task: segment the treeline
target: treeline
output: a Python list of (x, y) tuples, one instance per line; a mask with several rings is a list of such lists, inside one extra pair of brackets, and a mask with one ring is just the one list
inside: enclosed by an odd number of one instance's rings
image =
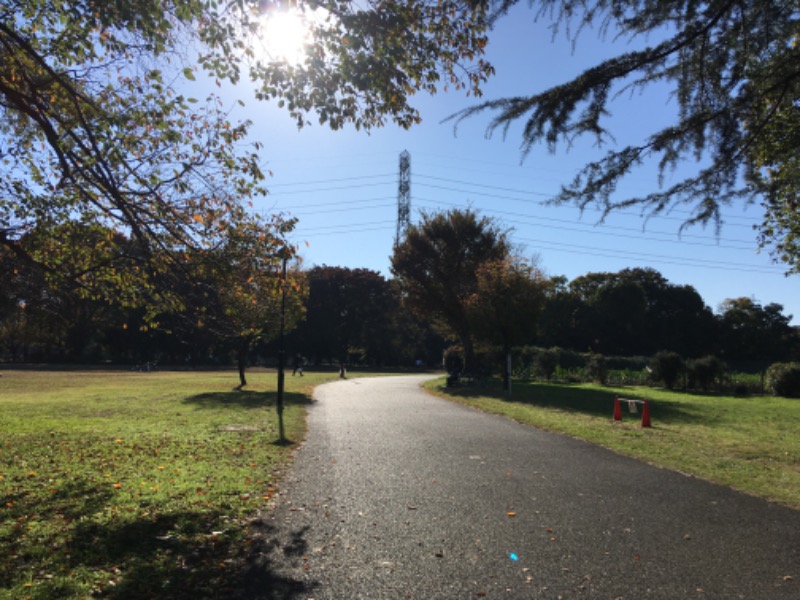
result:
[(752, 298), (744, 297), (725, 300), (715, 315), (692, 286), (671, 283), (655, 270), (636, 268), (613, 273), (592, 273), (579, 277), (568, 283), (562, 278), (556, 278), (554, 287), (545, 304), (540, 325), (539, 345), (547, 347), (557, 346), (574, 350), (593, 352), (607, 356), (652, 356), (661, 351), (672, 351), (687, 359), (713, 355), (743, 370), (761, 370), (773, 362), (798, 359), (800, 355), (800, 329), (790, 326), (792, 316), (783, 314), (783, 306), (777, 303), (761, 304)]
[[(148, 316), (143, 308), (132, 308), (86, 296), (73, 286), (52, 287), (45, 278), (29, 271), (13, 273), (9, 266), (0, 293), (0, 361), (15, 363), (109, 364), (125, 366), (162, 365), (197, 367), (235, 365), (243, 352), (246, 365), (277, 364), (281, 296), (263, 294), (258, 303), (270, 303), (260, 311), (245, 311), (247, 304), (233, 305), (221, 302), (218, 293), (199, 293), (212, 285), (198, 285), (197, 281), (178, 294), (188, 303), (184, 310)], [(291, 273), (285, 280), (285, 350), (289, 358), (297, 353), (314, 365), (337, 364), (342, 361), (354, 364), (380, 366), (440, 365), (444, 340), (431, 327), (402, 308), (400, 292), (394, 283), (373, 270), (322, 266)], [(241, 320), (248, 316), (253, 322), (232, 328), (232, 312)], [(252, 341), (247, 335), (248, 329), (258, 333)]]
[[(692, 286), (672, 284), (653, 269), (628, 269), (614, 273), (591, 273), (569, 281), (562, 277), (548, 278), (536, 333), (521, 347), (556, 348), (565, 351), (614, 357), (649, 357), (668, 350), (687, 360), (715, 356), (737, 370), (759, 372), (773, 363), (800, 359), (800, 335), (778, 303), (762, 305), (750, 297), (726, 300), (715, 315)], [(156, 324), (148, 324), (141, 309), (127, 308), (83, 297), (71, 290), (48, 287), (44, 280), (14, 287), (11, 277), (0, 291), (0, 356), (4, 362), (103, 363), (132, 366), (149, 362), (179, 366), (231, 365), (236, 362), (240, 346), (237, 338), (221, 334), (213, 322), (200, 322), (184, 313), (160, 315)], [(288, 326), (284, 346), (288, 356), (302, 355), (310, 365), (347, 364), (374, 366), (442, 366), (443, 350), (454, 343), (435, 323), (405, 309), (403, 292), (397, 282), (371, 270), (323, 266), (305, 270), (305, 315), (294, 328)], [(246, 349), (248, 364), (275, 364), (278, 349), (277, 328), (275, 334)], [(523, 365), (525, 356), (516, 351), (515, 364)]]

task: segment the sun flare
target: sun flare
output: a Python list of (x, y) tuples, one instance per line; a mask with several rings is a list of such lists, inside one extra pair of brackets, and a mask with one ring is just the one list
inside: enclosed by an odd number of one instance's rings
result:
[(305, 48), (311, 41), (311, 34), (304, 15), (297, 11), (286, 11), (282, 10), (272, 12), (265, 18), (262, 41), (265, 57), (271, 62), (284, 62), (290, 64), (299, 64), (304, 60), (306, 52)]

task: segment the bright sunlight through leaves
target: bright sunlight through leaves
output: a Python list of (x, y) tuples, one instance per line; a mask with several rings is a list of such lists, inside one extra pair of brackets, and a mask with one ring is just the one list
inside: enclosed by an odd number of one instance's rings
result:
[(270, 61), (285, 62), (289, 64), (300, 64), (305, 57), (305, 48), (311, 41), (311, 34), (303, 14), (297, 11), (280, 10), (272, 12), (266, 16), (263, 32), (263, 37), (262, 41), (266, 58)]

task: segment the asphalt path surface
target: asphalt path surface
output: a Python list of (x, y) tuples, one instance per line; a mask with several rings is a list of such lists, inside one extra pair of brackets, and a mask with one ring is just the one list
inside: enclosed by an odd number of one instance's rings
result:
[(800, 599), (800, 513), (718, 486), (629, 459), (590, 444), (538, 430), (433, 397), (419, 388), (424, 376), (350, 379), (318, 387), (310, 410), (308, 435), (285, 479), (273, 510), (263, 515), (241, 597), (253, 599), (471, 599), (475, 598), (708, 599)]

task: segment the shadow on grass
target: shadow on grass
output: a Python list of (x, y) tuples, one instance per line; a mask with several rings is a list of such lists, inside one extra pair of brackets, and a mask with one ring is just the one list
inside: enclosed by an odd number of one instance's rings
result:
[[(229, 390), (231, 391), (202, 393), (187, 397), (183, 402), (195, 405), (201, 408), (217, 408), (227, 406), (233, 406), (243, 408), (261, 409), (276, 406), (277, 398), (276, 392), (260, 392), (236, 389)], [(304, 394), (293, 392), (284, 392), (284, 405), (308, 405), (314, 402)]]
[[(111, 565), (122, 571), (118, 581), (101, 592), (102, 596), (113, 598), (157, 598), (161, 599), (238, 598), (273, 600), (308, 599), (317, 584), (286, 573), (301, 569), (304, 551), (306, 530), (291, 532), (288, 542), (279, 538), (275, 528), (261, 522), (257, 536), (251, 533), (244, 536), (215, 531), (223, 521), (224, 514), (198, 513), (166, 514), (152, 521), (132, 521), (116, 527), (87, 527), (76, 533), (76, 550), (85, 546), (86, 566), (101, 567)], [(102, 552), (103, 562), (90, 560)], [(192, 532), (185, 535), (175, 533), (176, 529), (181, 532)]]
[[(303, 557), (307, 552), (306, 529), (280, 532), (261, 520), (250, 526), (229, 520), (226, 513), (198, 505), (197, 510), (167, 511), (149, 516), (116, 513), (112, 495), (100, 491), (84, 480), (32, 508), (21, 497), (12, 506), (24, 522), (24, 513), (36, 514), (37, 519), (61, 522), (61, 532), (33, 540), (32, 529), (22, 536), (13, 531), (0, 535), (0, 545), (7, 551), (6, 560), (0, 564), (0, 597), (3, 590), (25, 590), (23, 595), (33, 600), (77, 597), (191, 599), (307, 600), (318, 585), (302, 572)], [(69, 504), (75, 519), (66, 517), (65, 504)], [(91, 583), (86, 578), (87, 572), (92, 574)]]
[[(584, 414), (596, 417), (613, 417), (614, 402), (618, 392), (612, 389), (606, 390), (586, 388), (580, 386), (562, 385), (533, 382), (514, 382), (512, 396), (508, 396), (496, 382), (483, 385), (442, 388), (443, 392), (449, 395), (466, 399), (481, 397), (488, 397), (503, 401)], [(654, 423), (686, 423), (708, 418), (702, 417), (686, 403), (663, 400), (649, 401), (650, 415)], [(630, 414), (627, 404), (622, 403), (623, 420), (641, 419), (641, 406), (637, 407), (639, 412), (635, 415)], [(625, 395), (630, 399), (646, 399), (633, 395)]]

